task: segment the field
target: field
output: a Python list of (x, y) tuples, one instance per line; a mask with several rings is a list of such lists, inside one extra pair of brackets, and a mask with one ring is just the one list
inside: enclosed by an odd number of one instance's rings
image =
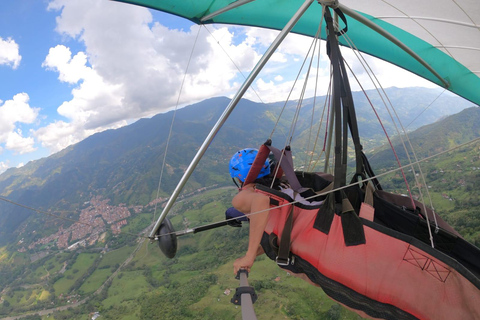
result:
[[(167, 259), (160, 251), (156, 243), (125, 235), (113, 239), (116, 244), (120, 240), (127, 244), (107, 250), (103, 248), (89, 248), (76, 252), (54, 252), (32, 264), (28, 264), (24, 255), (10, 254), (4, 249), (0, 249), (0, 263), (31, 265), (31, 270), (25, 267), (24, 285), (11, 286), (2, 293), (3, 302), (0, 306), (1, 315), (27, 312), (32, 309), (72, 306), (70, 310), (61, 311), (57, 308), (52, 315), (44, 315), (42, 319), (88, 319), (93, 312), (99, 312), (104, 319), (151, 319), (159, 317), (167, 319), (241, 319), (241, 309), (229, 302), (240, 283), (234, 278), (232, 265), (234, 260), (246, 251), (248, 236), (248, 228), (234, 228), (227, 226), (178, 238), (178, 250), (175, 259)], [(265, 256), (257, 258), (249, 278), (249, 284), (255, 288), (259, 300), (254, 305), (258, 319), (361, 319), (360, 317), (329, 299), (322, 290), (288, 274)], [(180, 201), (169, 216), (176, 231), (196, 227), (223, 220), (225, 211), (230, 204), (235, 189), (217, 189)], [(446, 197), (444, 193), (438, 192), (450, 172), (443, 170), (443, 176), (435, 176), (428, 182), (433, 200), (447, 212), (446, 218), (452, 221), (463, 219), (464, 230), (475, 240), (478, 235), (477, 217), (470, 216), (468, 210), (463, 211), (453, 197), (469, 201), (461, 191), (472, 183), (467, 180), (466, 185), (454, 185)], [(152, 220), (151, 213), (141, 213), (132, 218), (132, 223), (128, 225), (131, 233), (145, 229)], [(463, 160), (452, 157), (439, 163), (443, 166), (453, 167), (456, 161)], [(395, 185), (396, 176), (385, 179), (386, 183)], [(428, 163), (424, 170), (436, 170)], [(123, 264), (129, 258), (131, 262)], [(77, 305), (78, 301), (86, 301)]]

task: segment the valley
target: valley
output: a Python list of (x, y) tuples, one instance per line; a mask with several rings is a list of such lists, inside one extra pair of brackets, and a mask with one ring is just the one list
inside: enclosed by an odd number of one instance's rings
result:
[[(216, 98), (197, 105), (198, 111), (180, 110), (162, 184), (158, 185), (165, 141), (164, 135), (172, 115), (168, 113), (140, 121), (124, 128), (95, 135), (78, 144), (50, 157), (30, 163), (21, 168), (9, 170), (0, 176), (0, 194), (37, 211), (4, 203), (0, 205), (0, 319), (92, 319), (96, 314), (106, 319), (152, 319), (160, 314), (167, 319), (241, 319), (240, 309), (231, 304), (230, 300), (238, 284), (232, 273), (232, 262), (246, 251), (249, 229), (225, 227), (180, 237), (177, 256), (170, 260), (164, 257), (156, 244), (146, 240), (145, 236), (212, 122), (229, 99)], [(236, 191), (229, 178), (225, 163), (237, 148), (261, 144), (268, 133), (264, 128), (269, 118), (265, 113), (251, 121), (251, 112), (267, 109), (264, 105), (243, 101), (242, 109), (236, 115), (236, 122), (247, 124), (239, 127), (233, 121), (226, 124), (225, 131), (218, 135), (169, 215), (176, 231), (221, 221)], [(421, 163), (427, 181), (418, 180), (418, 168), (405, 172), (414, 197), (421, 200), (418, 186), (427, 187), (437, 212), (472, 244), (480, 245), (479, 181), (480, 177), (480, 146), (478, 142)], [(259, 257), (248, 280), (260, 297), (254, 308), (260, 319), (335, 319), (361, 319), (356, 315), (329, 299), (323, 291), (283, 271), (266, 257)], [(410, 135), (421, 159), (480, 136), (476, 120), (480, 115), (478, 108), (469, 108), (457, 114), (416, 130)], [(375, 130), (364, 134), (369, 148), (367, 154), (377, 174), (383, 174), (392, 168), (392, 156), (382, 149)], [(380, 178), (383, 188), (401, 194), (407, 193), (401, 173), (395, 172)], [(295, 160), (298, 167), (303, 166), (304, 156), (300, 148), (309, 132), (301, 123)], [(399, 152), (403, 164), (406, 156)]]

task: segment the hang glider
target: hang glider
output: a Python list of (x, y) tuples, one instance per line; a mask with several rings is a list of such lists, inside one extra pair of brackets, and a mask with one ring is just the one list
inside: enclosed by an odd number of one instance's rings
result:
[[(348, 35), (360, 51), (389, 62), (437, 84), (476, 104), (480, 104), (480, 28), (480, 5), (475, 1), (433, 0), (416, 1), (412, 0), (344, 0), (342, 1), (317, 1), (338, 7), (349, 17)], [(183, 17), (199, 24), (219, 23), (260, 27), (281, 30), (302, 4), (304, 0), (240, 0), (236, 1), (226, 0), (117, 0), (162, 11)], [(311, 5), (293, 28), (292, 32), (314, 37), (322, 10), (320, 5)], [(340, 38), (340, 45), (346, 45), (345, 40)], [(321, 38), (325, 39), (326, 35), (323, 30)]]
[[(310, 281), (322, 287), (329, 296), (363, 315), (375, 318), (394, 319), (460, 319), (480, 317), (480, 264), (480, 250), (466, 241), (434, 212), (411, 197), (396, 196), (382, 190), (362, 150), (348, 77), (339, 45), (347, 28), (349, 36), (359, 50), (393, 63), (440, 85), (478, 104), (480, 100), (478, 92), (480, 63), (473, 53), (480, 49), (478, 24), (480, 15), (475, 3), (444, 0), (416, 2), (412, 1), (372, 1), (328, 1), (325, 18), (328, 27), (321, 37), (327, 41), (332, 73), (331, 128), (329, 135), (334, 137), (334, 174), (328, 180), (311, 173), (295, 172), (289, 149), (275, 149), (266, 143), (259, 164), (263, 164), (270, 152), (275, 155), (293, 191), (293, 198), (257, 183), (256, 191), (270, 198), (270, 212), (261, 245), (268, 256), (281, 267), (307, 276)], [(314, 37), (323, 9), (312, 0), (300, 1), (260, 0), (219, 1), (127, 1), (185, 17), (197, 23), (227, 23), (281, 29), (278, 36), (247, 78), (198, 151), (170, 198), (149, 237), (158, 241), (162, 250), (169, 257), (175, 256), (176, 246), (175, 233), (165, 218), (189, 177), (217, 133), (262, 67), (290, 31)], [(325, 197), (317, 199), (322, 203), (310, 206), (294, 201), (306, 186), (316, 198), (329, 184), (334, 189)], [(351, 184), (347, 184), (348, 136), (354, 143), (356, 169)], [(344, 23), (342, 31), (335, 27), (329, 8), (335, 9)]]

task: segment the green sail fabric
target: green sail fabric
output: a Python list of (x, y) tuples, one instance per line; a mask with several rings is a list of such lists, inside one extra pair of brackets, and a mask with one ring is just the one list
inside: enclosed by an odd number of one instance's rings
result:
[[(411, 0), (344, 0), (341, 4), (352, 9), (388, 32), (407, 46), (425, 61), (449, 84), (448, 90), (480, 105), (480, 4), (467, 1), (463, 2), (448, 0), (424, 0), (420, 2)], [(218, 23), (262, 27), (281, 30), (304, 1), (300, 0), (256, 0), (216, 16), (210, 20), (201, 22), (202, 18), (234, 2), (225, 0), (119, 0), (126, 3), (135, 4), (180, 16), (199, 24), (205, 23)], [(348, 36), (360, 51), (389, 62), (444, 87), (443, 83), (425, 67), (396, 45), (373, 30), (347, 15), (348, 27)], [(323, 7), (315, 0), (294, 28), (293, 32), (313, 37), (319, 24)], [(341, 36), (340, 43), (345, 46), (346, 42)], [(325, 39), (324, 30), (321, 37)]]

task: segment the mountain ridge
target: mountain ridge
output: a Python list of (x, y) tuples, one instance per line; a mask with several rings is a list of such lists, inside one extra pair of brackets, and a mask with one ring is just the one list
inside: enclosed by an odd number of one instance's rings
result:
[[(83, 203), (95, 196), (102, 196), (109, 199), (114, 206), (124, 202), (128, 205), (145, 204), (155, 199), (167, 140), (174, 112), (170, 111), (147, 119), (141, 119), (128, 126), (95, 134), (49, 157), (30, 162), (21, 168), (9, 169), (0, 176), (0, 194), (24, 205), (43, 210), (54, 208), (61, 211), (78, 211)], [(185, 188), (186, 193), (208, 185), (215, 184), (226, 185), (230, 183), (227, 167), (229, 156), (242, 147), (259, 145), (269, 136), (275, 123), (274, 113), (278, 114), (285, 103), (281, 102), (266, 104), (258, 103), (242, 99), (239, 104), (216, 137)], [(167, 154), (164, 174), (159, 195), (165, 197), (173, 190), (196, 151), (230, 100), (225, 97), (215, 97), (175, 111), (175, 120)], [(0, 202), (0, 210), (4, 213), (0, 219), (0, 236), (7, 236), (28, 218), (32, 212)], [(439, 94), (436, 90), (387, 88), (388, 93), (416, 104), (412, 100), (422, 92), (430, 98)], [(363, 93), (355, 92), (360, 123), (367, 124), (371, 121), (361, 122), (370, 107), (360, 98)], [(297, 133), (292, 143), (303, 144), (298, 138), (306, 135), (305, 131), (310, 122), (303, 120), (297, 124)], [(301, 112), (305, 119), (311, 113), (313, 98), (303, 100), (303, 108)], [(290, 100), (284, 113), (288, 119), (293, 117), (297, 102)], [(274, 137), (273, 141), (285, 141), (279, 129)], [(443, 117), (446, 107), (443, 107), (437, 118)], [(284, 124), (288, 133), (288, 124), (283, 119), (280, 124)], [(374, 132), (369, 135), (374, 139), (378, 133)], [(363, 134), (369, 137), (367, 129)], [(463, 106), (455, 106), (452, 110)], [(325, 99), (320, 97), (315, 100)]]

